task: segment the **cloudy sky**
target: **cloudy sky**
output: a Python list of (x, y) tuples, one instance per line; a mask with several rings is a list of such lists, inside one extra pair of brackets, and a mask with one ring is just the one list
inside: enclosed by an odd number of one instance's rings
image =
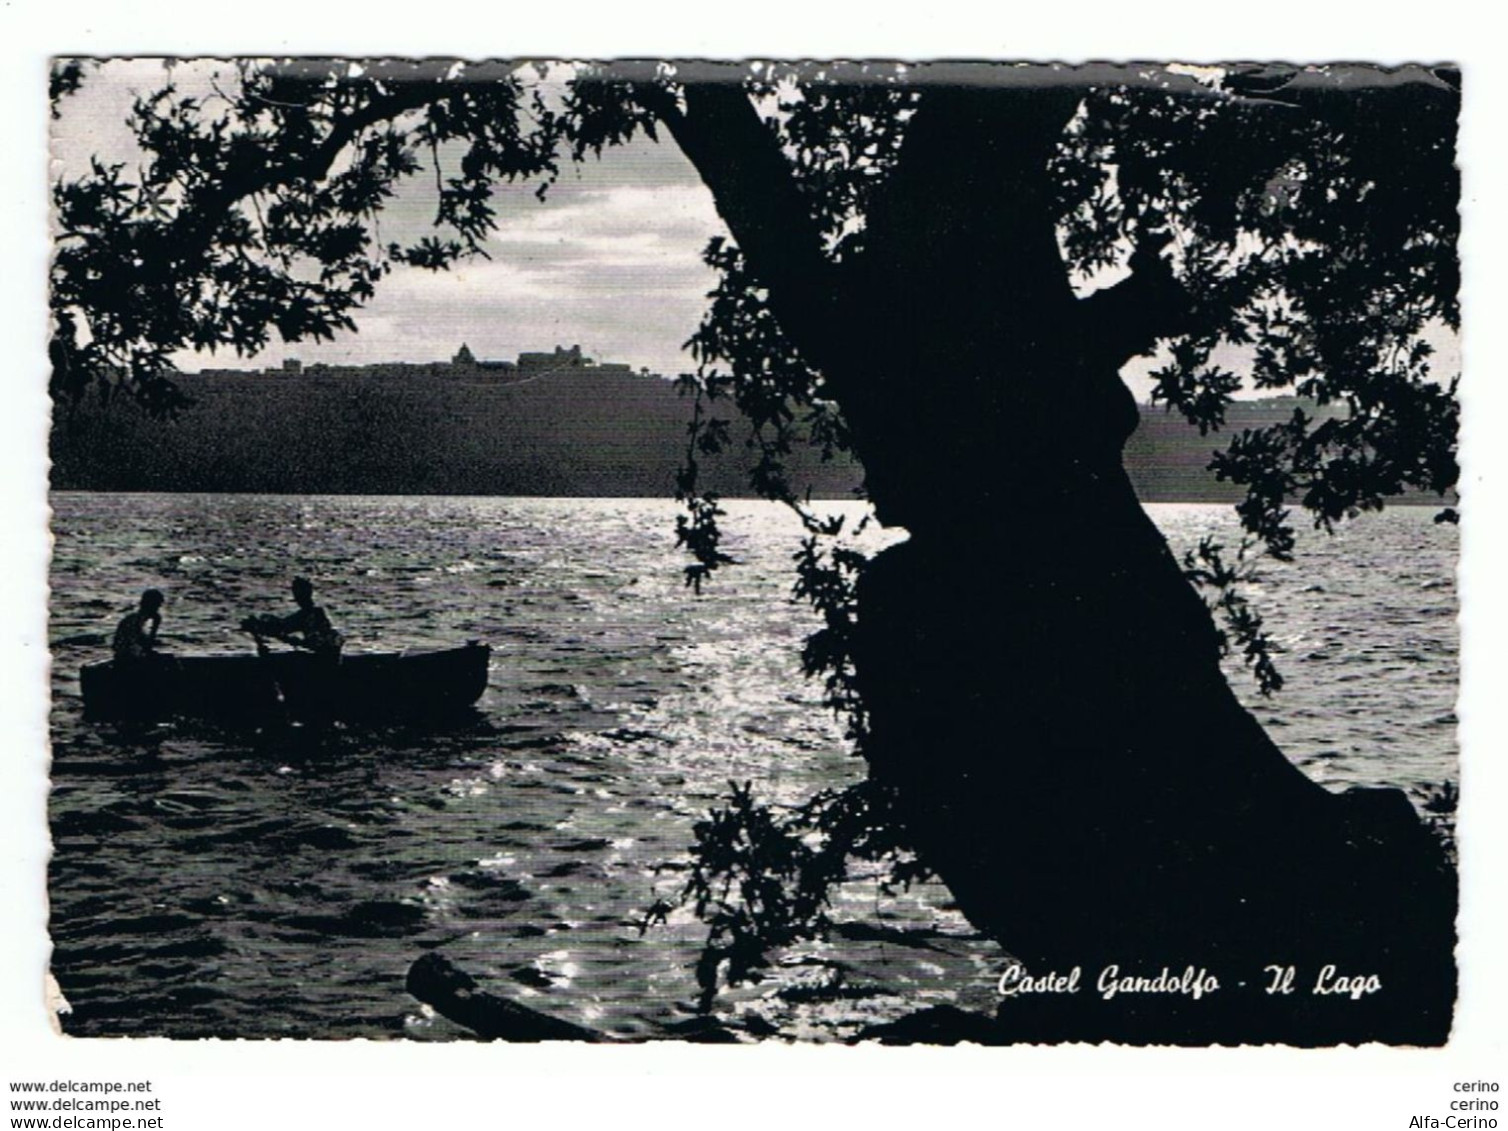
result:
[[(543, 203), (534, 196), (534, 182), (502, 187), (493, 199), (500, 223), (486, 246), (491, 259), (472, 258), (442, 273), (398, 267), (356, 319), (359, 332), (339, 335), (333, 343), (273, 341), (257, 358), (239, 359), (232, 353), (179, 355), (178, 364), (187, 371), (205, 367), (275, 368), (287, 357), (338, 364), (446, 360), (465, 342), (479, 359), (513, 359), (518, 353), (579, 344), (588, 356), (674, 376), (695, 367), (681, 347), (699, 323), (716, 275), (700, 261), (710, 237), (726, 233), (709, 193), (674, 143), (657, 144), (642, 138), (578, 165), (567, 164)], [(76, 176), (87, 170), (91, 155), (133, 164), (140, 156), (124, 123), (134, 97), (160, 89), (167, 73), (160, 59), (125, 59), (91, 70), (81, 92), (65, 100), (52, 134), (53, 177)], [(410, 240), (430, 230), (434, 205), (432, 175), (426, 169), (384, 212), (378, 238)], [(235, 81), (233, 65), (200, 59), (174, 65), (170, 73), (181, 94), (207, 96)], [(1436, 349), (1434, 375), (1445, 380), (1460, 371), (1459, 340), (1441, 326), (1428, 335)], [(1121, 374), (1140, 400), (1149, 394), (1155, 359), (1140, 358), (1129, 363)], [(1241, 350), (1219, 350), (1216, 362), (1241, 373), (1248, 363)], [(1260, 395), (1250, 388), (1236, 396)]]
[[(517, 353), (580, 343), (587, 355), (673, 375), (694, 368), (681, 346), (697, 327), (716, 276), (699, 258), (710, 237), (726, 232), (700, 179), (675, 146), (641, 140), (567, 167), (543, 203), (535, 198), (533, 183), (506, 187), (494, 199), (500, 225), (486, 247), (491, 259), (473, 258), (443, 273), (399, 268), (378, 289), (377, 298), (356, 316), (359, 331), (326, 343), (272, 344), (255, 359), (239, 360), (231, 353), (180, 356), (180, 366), (276, 366), (286, 357), (333, 363), (446, 360), (464, 341), (479, 359), (512, 359)], [(135, 149), (123, 124), (134, 96), (160, 88), (165, 73), (159, 61), (118, 61), (91, 72), (79, 94), (64, 100), (61, 119), (53, 127), (53, 175), (68, 177), (87, 169), (91, 154), (134, 163)], [(423, 174), (386, 215), (382, 238), (422, 233), (434, 207), (428, 174)], [(210, 63), (175, 67), (174, 79), (185, 93), (209, 92)]]
[(606, 152), (601, 162), (566, 168), (542, 204), (528, 185), (510, 186), (498, 194), (499, 228), (487, 245), (491, 260), (475, 258), (438, 273), (399, 268), (379, 289), (378, 298), (358, 317), (360, 332), (316, 351), (305, 346), (291, 347), (306, 359), (366, 361), (385, 359), (425, 360), (449, 356), (464, 340), (478, 358), (512, 359), (518, 352), (579, 343), (589, 356), (673, 374), (693, 367), (681, 346), (697, 326), (716, 278), (700, 259), (709, 238), (724, 231), (708, 193), (675, 147), (640, 142), (626, 150)]

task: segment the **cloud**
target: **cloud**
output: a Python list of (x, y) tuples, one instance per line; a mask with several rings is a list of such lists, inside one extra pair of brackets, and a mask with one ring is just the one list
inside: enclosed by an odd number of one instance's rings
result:
[(692, 367), (680, 347), (698, 325), (716, 275), (700, 261), (707, 239), (723, 230), (707, 191), (699, 186), (641, 183), (583, 188), (554, 201), (510, 210), (486, 246), (491, 259), (473, 258), (437, 273), (402, 268), (380, 286), (377, 299), (357, 317), (360, 332), (329, 345), (281, 347), (264, 355), (350, 363), (383, 360), (426, 361), (449, 357), (464, 340), (478, 357), (510, 359), (519, 352), (580, 343), (592, 356), (674, 374)]
[[(177, 359), (186, 370), (205, 366), (272, 367), (289, 357), (333, 363), (443, 360), (466, 341), (480, 358), (511, 358), (519, 352), (580, 343), (594, 356), (670, 373), (692, 366), (680, 347), (699, 323), (716, 276), (700, 260), (709, 238), (726, 231), (696, 171), (674, 145), (640, 138), (579, 163), (566, 162), (542, 202), (536, 196), (537, 180), (499, 186), (492, 197), (499, 228), (485, 246), (492, 259), (474, 258), (437, 273), (399, 267), (380, 285), (375, 300), (355, 315), (359, 332), (342, 334), (332, 343), (273, 343), (257, 358), (185, 353)], [(134, 96), (160, 88), (168, 73), (159, 59), (109, 61), (91, 72), (79, 94), (66, 101), (53, 138), (54, 174), (81, 175), (93, 154), (132, 165), (141, 157), (123, 123)], [(433, 224), (436, 199), (434, 172), (428, 168), (404, 185), (379, 218), (374, 235), (380, 243), (409, 243), (437, 231)], [(185, 95), (214, 96), (214, 83), (234, 83), (233, 63), (196, 60), (175, 65), (170, 75)], [(441, 176), (457, 172), (459, 145), (439, 154)]]
[[(692, 366), (680, 347), (698, 325), (716, 276), (700, 259), (709, 238), (725, 232), (709, 193), (675, 146), (640, 140), (580, 164), (567, 164), (542, 202), (535, 195), (536, 182), (500, 185), (492, 197), (499, 228), (485, 244), (489, 258), (473, 257), (438, 273), (400, 267), (379, 285), (376, 299), (354, 315), (359, 331), (339, 335), (333, 343), (273, 343), (256, 358), (186, 353), (177, 358), (180, 367), (277, 367), (287, 357), (345, 365), (390, 360), (428, 361), (449, 358), (464, 340), (478, 357), (510, 359), (520, 352), (581, 343), (592, 356), (674, 374)], [(101, 74), (109, 80), (90, 117), (60, 127), (59, 156), (76, 170), (103, 134), (103, 128), (85, 128), (101, 114), (117, 124), (129, 102), (129, 89), (146, 90), (161, 82), (160, 66), (118, 68), (112, 63)], [(437, 231), (433, 224), (436, 195), (433, 174), (428, 170), (404, 185), (379, 218), (373, 235), (379, 243), (409, 243)], [(441, 175), (453, 172), (457, 153), (441, 153)]]
[(654, 188), (631, 186), (580, 194), (569, 205), (510, 218), (494, 236), (488, 248), (501, 259), (519, 259), (553, 272), (588, 277), (598, 272), (617, 269), (633, 271), (655, 268), (679, 274), (698, 273), (702, 251), (712, 236), (726, 233), (706, 190), (699, 186)]

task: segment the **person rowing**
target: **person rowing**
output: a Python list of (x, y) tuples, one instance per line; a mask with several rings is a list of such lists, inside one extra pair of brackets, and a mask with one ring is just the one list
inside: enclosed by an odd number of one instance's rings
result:
[(263, 614), (246, 618), (240, 627), (255, 637), (259, 651), (265, 651), (265, 638), (276, 639), (318, 657), (333, 660), (338, 659), (344, 642), (343, 637), (333, 626), (323, 608), (314, 603), (312, 583), (306, 578), (296, 576), (290, 585), (297, 609), (286, 616)]
[(159, 589), (149, 588), (143, 592), (137, 608), (123, 617), (119, 623), (112, 638), (113, 659), (118, 667), (125, 668), (141, 667), (160, 659), (161, 655), (157, 650), (157, 636), (161, 622), (161, 609), (165, 602), (164, 594)]

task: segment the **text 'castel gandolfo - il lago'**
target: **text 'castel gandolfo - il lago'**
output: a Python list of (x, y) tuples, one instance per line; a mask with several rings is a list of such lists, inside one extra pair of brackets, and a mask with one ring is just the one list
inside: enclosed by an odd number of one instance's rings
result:
[[(1181, 995), (1196, 1000), (1221, 990), (1220, 980), (1202, 967), (1187, 966), (1178, 974), (1165, 966), (1155, 975), (1128, 973), (1115, 963), (1101, 969), (1093, 985), (1102, 999), (1108, 1001), (1119, 995), (1147, 994), (1156, 995)], [(1003, 997), (1080, 993), (1083, 977), (1082, 967), (1076, 966), (1066, 973), (1053, 971), (1031, 976), (1020, 964), (1011, 964), (1000, 976), (996, 991)], [(1332, 997), (1348, 997), (1354, 1001), (1382, 991), (1381, 979), (1375, 974), (1343, 974), (1332, 964), (1324, 964), (1307, 984), (1309, 994)], [(1297, 990), (1298, 973), (1293, 966), (1269, 965), (1262, 970), (1261, 986), (1267, 994), (1289, 995)]]

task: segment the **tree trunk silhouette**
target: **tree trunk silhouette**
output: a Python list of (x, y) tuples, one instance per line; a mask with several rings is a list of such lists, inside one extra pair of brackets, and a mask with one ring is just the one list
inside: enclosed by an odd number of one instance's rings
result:
[[(1073, 294), (1056, 241), (1047, 161), (1082, 92), (1067, 85), (925, 92), (888, 185), (868, 214), (865, 250), (850, 263), (829, 264), (772, 139), (737, 86), (687, 86), (684, 115), (667, 123), (704, 178), (788, 335), (822, 372), (843, 408), (878, 516), (912, 535), (871, 562), (859, 589), (857, 672), (871, 727), (863, 749), (875, 778), (896, 787), (912, 840), (950, 887), (967, 917), (1035, 972), (1118, 963), (1126, 974), (1208, 967), (1238, 1004), (1146, 1005), (1133, 1022), (1108, 1009), (1087, 1012), (1075, 1034), (1141, 1040), (1444, 1041), (1454, 994), (1454, 873), (1400, 791), (1327, 792), (1292, 766), (1228, 688), (1210, 616), (1134, 495), (1120, 457), (1138, 414), (1117, 369), (1192, 315), (1152, 247), (1139, 248), (1128, 279), (1085, 300)], [(1280, 1002), (1261, 994), (1267, 964), (1299, 966), (1302, 996), (1325, 963), (1343, 974), (1376, 974), (1385, 989), (1358, 1002)], [(1024, 1036), (1052, 1037), (1054, 1021), (1013, 1014)]]

